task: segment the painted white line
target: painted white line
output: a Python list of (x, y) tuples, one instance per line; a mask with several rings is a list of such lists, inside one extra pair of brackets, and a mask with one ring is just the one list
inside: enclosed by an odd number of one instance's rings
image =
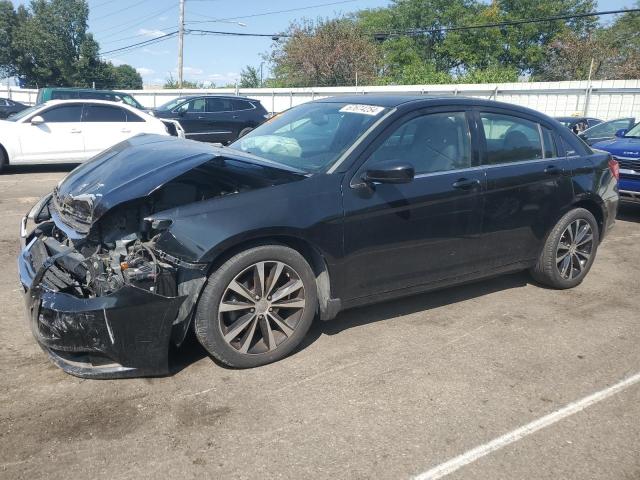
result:
[(414, 480), (434, 480), (439, 479), (493, 452), (519, 440), (576, 413), (580, 412), (588, 407), (612, 396), (640, 382), (640, 373), (637, 373), (607, 388), (590, 395), (580, 400), (571, 403), (560, 409), (499, 437), (489, 442), (472, 449), (456, 457), (414, 477)]

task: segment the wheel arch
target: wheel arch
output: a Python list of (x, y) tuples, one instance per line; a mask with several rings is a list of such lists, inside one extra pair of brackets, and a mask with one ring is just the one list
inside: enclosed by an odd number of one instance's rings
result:
[(293, 235), (281, 234), (270, 234), (249, 239), (232, 245), (218, 253), (212, 261), (208, 273), (208, 277), (227, 260), (237, 254), (248, 249), (264, 245), (281, 245), (289, 247), (302, 255), (312, 268), (316, 281), (320, 319), (327, 320), (333, 319), (340, 309), (340, 300), (331, 297), (332, 290), (331, 275), (326, 256), (317, 246), (305, 239)]
[(581, 199), (571, 205), (571, 210), (577, 208), (583, 208), (593, 214), (596, 220), (598, 227), (599, 238), (602, 239), (603, 235), (604, 226), (605, 222), (604, 211), (602, 204), (598, 202), (594, 197), (587, 198)]

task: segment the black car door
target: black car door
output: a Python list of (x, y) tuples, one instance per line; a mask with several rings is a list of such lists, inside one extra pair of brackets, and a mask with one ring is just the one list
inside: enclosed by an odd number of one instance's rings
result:
[[(474, 270), (478, 260), (476, 252), (481, 228), (484, 183), (482, 169), (477, 166), (477, 158), (467, 113), (463, 110), (456, 111), (431, 109), (412, 113), (393, 123), (364, 153), (365, 162), (346, 175), (343, 185), (345, 224), (344, 238), (345, 246), (346, 297), (352, 299), (453, 278)], [(366, 184), (360, 179), (366, 170), (384, 164), (389, 165), (395, 162), (413, 164), (416, 174), (412, 182), (404, 184)]]
[(520, 262), (526, 262), (536, 258), (547, 233), (557, 220), (559, 212), (573, 200), (573, 186), (565, 158), (559, 155), (556, 136), (551, 129), (536, 122), (536, 118), (517, 116), (511, 112), (487, 108), (476, 112), (478, 129), (481, 139), (482, 161), (486, 174), (486, 187), (484, 217), (482, 224), (482, 251), (488, 268), (495, 268)]
[(185, 132), (186, 138), (202, 141), (208, 141), (209, 129), (207, 125), (206, 110), (206, 102), (205, 98), (194, 98), (176, 108), (177, 118)]
[(203, 140), (211, 142), (216, 142), (226, 144), (237, 138), (237, 117), (233, 111), (233, 107), (230, 99), (219, 97), (207, 97), (206, 102), (206, 129), (208, 134), (204, 136)]

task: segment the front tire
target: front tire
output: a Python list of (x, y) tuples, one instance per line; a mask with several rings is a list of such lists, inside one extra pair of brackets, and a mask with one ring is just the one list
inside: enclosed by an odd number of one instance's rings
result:
[(254, 129), (250, 127), (246, 127), (239, 132), (238, 139), (241, 138), (253, 130)]
[(6, 154), (2, 146), (0, 146), (0, 174), (3, 173), (8, 165), (8, 159)]
[(532, 277), (541, 284), (557, 289), (566, 289), (575, 287), (583, 281), (590, 269), (595, 259), (599, 242), (599, 232), (596, 220), (592, 213), (581, 207), (570, 211), (561, 218), (550, 233), (541, 252), (537, 263), (531, 270)]
[(249, 249), (233, 256), (211, 275), (199, 301), (194, 324), (197, 338), (206, 350), (223, 364), (238, 368), (251, 368), (267, 364), (281, 359), (290, 353), (302, 341), (315, 316), (317, 308), (317, 288), (313, 272), (306, 260), (296, 250), (280, 245), (265, 245)]

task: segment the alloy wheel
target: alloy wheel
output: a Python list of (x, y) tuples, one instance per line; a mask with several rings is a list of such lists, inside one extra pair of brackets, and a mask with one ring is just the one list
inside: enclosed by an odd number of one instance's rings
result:
[(568, 280), (579, 277), (588, 264), (592, 254), (593, 248), (593, 232), (590, 224), (585, 219), (577, 219), (569, 224), (563, 232), (560, 238), (556, 252), (556, 265), (561, 277)]
[(247, 354), (260, 354), (273, 351), (293, 334), (305, 309), (305, 293), (303, 283), (299, 275), (291, 266), (279, 261), (263, 261), (254, 264), (244, 270), (233, 279), (225, 289), (218, 307), (218, 322), (225, 342), (240, 353)]

